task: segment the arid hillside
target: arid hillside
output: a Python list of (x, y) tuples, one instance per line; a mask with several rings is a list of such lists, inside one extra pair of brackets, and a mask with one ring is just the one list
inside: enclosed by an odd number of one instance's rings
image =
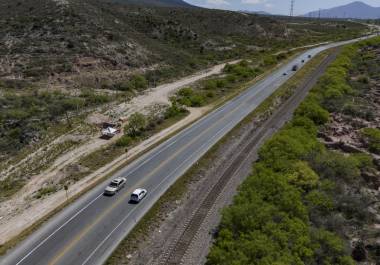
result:
[[(122, 1), (122, 4), (109, 1), (93, 0), (33, 0), (17, 1), (5, 0), (0, 2), (0, 102), (2, 109), (0, 113), (0, 160), (25, 146), (38, 141), (43, 138), (44, 133), (52, 123), (59, 122), (69, 112), (76, 115), (86, 109), (95, 107), (114, 100), (118, 97), (113, 92), (120, 91), (129, 97), (147, 88), (171, 79), (177, 78), (223, 61), (274, 52), (296, 46), (336, 39), (349, 38), (362, 33), (365, 27), (357, 23), (326, 21), (322, 23), (315, 21), (292, 20), (289, 24), (284, 18), (264, 17), (233, 12), (198, 8), (179, 8), (140, 4), (135, 6), (132, 1)], [(167, 4), (171, 1), (154, 1)]]
[[(345, 22), (333, 23), (327, 21), (322, 25), (308, 21), (301, 30), (295, 22), (288, 26), (282, 21), (275, 18), (257, 16), (226, 11), (220, 11), (197, 8), (177, 8), (148, 5), (134, 5), (132, 1), (125, 1), (121, 4), (98, 0), (35, 0), (15, 1), (5, 0), (0, 3), (0, 58), (1, 80), (12, 83), (8, 80), (29, 80), (38, 81), (48, 77), (55, 81), (59, 79), (71, 84), (74, 81), (66, 77), (81, 73), (107, 70), (105, 77), (113, 76), (119, 78), (126, 78), (118, 71), (149, 70), (159, 69), (157, 73), (150, 75), (150, 82), (187, 73), (218, 61), (236, 57), (263, 48), (285, 47), (292, 43), (299, 45), (317, 40), (322, 41), (336, 37), (358, 33), (363, 27), (352, 23), (346, 26)], [(100, 77), (95, 83), (99, 86), (106, 86)]]

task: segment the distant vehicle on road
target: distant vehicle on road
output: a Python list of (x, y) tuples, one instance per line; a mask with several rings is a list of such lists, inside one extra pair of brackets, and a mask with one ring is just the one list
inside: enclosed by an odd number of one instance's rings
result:
[(104, 191), (104, 195), (113, 195), (117, 193), (119, 191), (124, 187), (126, 182), (126, 178), (125, 178), (119, 177), (121, 178), (117, 178), (111, 181), (111, 183), (106, 187)]
[(298, 69), (298, 65), (294, 65), (292, 68), (292, 71), (297, 71)]
[(137, 189), (131, 194), (130, 201), (134, 203), (137, 203), (141, 201), (147, 194), (147, 190), (139, 188)]
[(288, 74), (285, 72), (282, 74), (285, 76)]
[(308, 58), (311, 58), (312, 56), (313, 55), (308, 55)]
[(302, 60), (302, 63), (306, 62), (304, 61), (306, 60)]

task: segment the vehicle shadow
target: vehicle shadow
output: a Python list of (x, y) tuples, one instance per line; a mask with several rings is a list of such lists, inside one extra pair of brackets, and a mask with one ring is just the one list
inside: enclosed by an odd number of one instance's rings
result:
[(103, 196), (106, 197), (112, 197), (116, 195), (114, 194), (113, 194), (103, 193)]

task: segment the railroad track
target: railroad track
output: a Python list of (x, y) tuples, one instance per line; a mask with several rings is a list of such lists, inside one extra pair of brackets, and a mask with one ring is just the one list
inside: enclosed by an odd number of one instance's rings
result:
[(214, 186), (209, 191), (197, 209), (186, 223), (182, 232), (178, 239), (161, 258), (159, 264), (166, 265), (177, 265), (181, 264), (184, 256), (202, 224), (205, 219), (220, 195), (229, 182), (239, 171), (250, 157), (252, 161), (252, 153), (258, 149), (256, 147), (276, 131), (283, 126), (283, 124), (291, 118), (292, 114), (298, 105), (306, 96), (309, 90), (314, 86), (318, 79), (324, 72), (328, 66), (336, 57), (338, 51), (337, 49), (332, 53), (326, 57), (313, 73), (309, 75), (305, 81), (295, 93), (283, 104), (280, 107), (261, 127), (252, 134), (248, 134), (241, 142), (246, 143), (238, 154), (233, 157), (227, 168)]

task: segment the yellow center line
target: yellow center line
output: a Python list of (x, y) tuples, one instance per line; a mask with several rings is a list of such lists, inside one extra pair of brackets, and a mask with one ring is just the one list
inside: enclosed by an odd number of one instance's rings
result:
[[(57, 264), (62, 257), (78, 243), (81, 239), (105, 217), (125, 200), (129, 196), (133, 189), (134, 188), (130, 188), (122, 195), (124, 196), (119, 197), (115, 204), (114, 204), (105, 211), (95, 219), (92, 223), (88, 225), (76, 236), (47, 264), (52, 265)], [(209, 131), (215, 127), (223, 120), (230, 116), (238, 110), (238, 105), (230, 112), (220, 120), (205, 130), (200, 134), (192, 140), (183, 146), (177, 151), (156, 168), (149, 173), (145, 178), (140, 180), (135, 186), (138, 186), (151, 177), (158, 171), (169, 163), (171, 162), (171, 160), (184, 150), (190, 146)]]

